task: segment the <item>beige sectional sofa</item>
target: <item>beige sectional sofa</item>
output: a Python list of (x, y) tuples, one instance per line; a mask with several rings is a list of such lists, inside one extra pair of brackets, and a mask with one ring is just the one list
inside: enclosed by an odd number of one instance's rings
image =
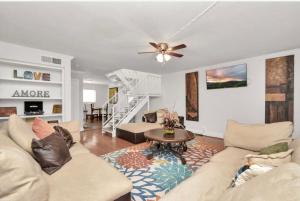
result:
[(245, 155), (256, 153), (259, 149), (273, 144), (279, 142), (290, 142), (293, 131), (292, 123), (286, 122), (264, 125), (247, 125), (239, 124), (233, 121), (229, 121), (225, 134), (224, 140), (226, 149), (213, 156), (209, 162), (198, 169), (194, 175), (180, 184), (163, 197), (160, 201), (284, 201), (300, 201), (300, 139), (293, 141), (289, 146), (294, 149), (292, 156), (292, 161), (276, 168), (262, 175), (256, 177), (237, 187), (231, 188), (230, 184), (235, 173), (244, 163)]
[(91, 201), (97, 201), (130, 200), (130, 192), (132, 188), (131, 182), (122, 174), (109, 164), (100, 158), (92, 154), (80, 144), (80, 133), (79, 122), (68, 122), (61, 125), (69, 130), (77, 143), (69, 149), (73, 159), (67, 163), (60, 169), (51, 176), (42, 171), (39, 165), (28, 152), (23, 149), (15, 142), (10, 138), (9, 128), (18, 128), (19, 135), (27, 134), (23, 132), (30, 130), (30, 126), (22, 123), (14, 125), (9, 125), (21, 120), (15, 121), (5, 122), (0, 125), (0, 191), (0, 201)]

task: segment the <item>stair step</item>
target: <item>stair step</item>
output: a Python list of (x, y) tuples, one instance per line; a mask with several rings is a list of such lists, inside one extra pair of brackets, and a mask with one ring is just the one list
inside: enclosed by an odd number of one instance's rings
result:
[(109, 127), (111, 128), (104, 128), (102, 129), (102, 133), (108, 132), (106, 133), (112, 133), (113, 132), (113, 128)]
[(113, 128), (111, 127), (113, 126), (108, 123), (107, 125), (103, 126), (104, 129), (111, 128)]
[[(111, 126), (113, 125), (113, 122), (111, 121), (107, 124)], [(116, 124), (121, 120), (118, 120), (116, 119), (114, 123)]]

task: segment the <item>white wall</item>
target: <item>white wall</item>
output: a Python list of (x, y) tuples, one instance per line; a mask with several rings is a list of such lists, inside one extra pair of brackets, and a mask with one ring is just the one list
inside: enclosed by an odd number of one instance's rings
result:
[[(220, 64), (197, 68), (192, 70), (179, 72), (163, 75), (163, 86), (162, 107), (167, 107), (171, 109), (175, 103), (175, 110), (181, 115), (185, 116), (185, 73), (188, 72), (199, 71), (199, 122), (187, 121), (185, 123), (188, 129), (197, 133), (202, 133), (210, 136), (223, 137), (223, 133), (228, 119), (233, 119), (245, 123), (264, 123), (265, 119), (265, 59), (289, 55), (295, 55), (295, 62), (294, 105), (294, 110), (295, 136), (300, 136), (300, 107), (299, 103), (300, 99), (300, 49), (285, 51), (261, 56), (257, 57), (244, 59)], [(242, 63), (247, 63), (248, 87), (207, 90), (206, 88), (206, 80), (205, 69), (224, 67)]]
[(64, 90), (63, 105), (63, 109), (64, 115), (62, 120), (67, 121), (71, 120), (71, 103), (70, 105), (71, 99), (71, 61), (74, 57), (58, 53), (32, 48), (27, 47), (4, 42), (0, 41), (0, 58), (5, 59), (28, 62), (41, 65), (43, 64), (47, 65), (49, 63), (43, 63), (41, 60), (41, 56), (46, 56), (58, 58), (62, 59), (62, 63), (61, 65), (51, 64), (52, 66), (56, 66), (64, 68), (64, 75), (63, 79), (64, 83), (64, 87), (63, 92)]
[[(155, 97), (157, 96), (152, 97), (150, 96), (149, 112), (150, 111), (158, 111), (156, 110), (161, 109), (161, 104), (162, 98), (160, 97)], [(148, 111), (148, 104), (146, 104), (136, 115), (134, 121), (135, 122), (142, 122), (142, 118), (144, 115), (144, 113)]]
[(72, 100), (71, 104), (72, 108), (72, 120), (78, 120), (80, 121), (81, 129), (83, 130), (84, 121), (83, 118), (83, 97), (82, 99), (83, 93), (83, 73), (78, 71), (72, 71)]
[[(108, 85), (102, 84), (88, 84), (84, 83), (83, 85), (83, 89), (87, 89), (96, 90), (96, 100), (95, 107), (102, 107), (105, 102), (108, 98)], [(88, 112), (90, 113), (90, 105), (87, 105)]]

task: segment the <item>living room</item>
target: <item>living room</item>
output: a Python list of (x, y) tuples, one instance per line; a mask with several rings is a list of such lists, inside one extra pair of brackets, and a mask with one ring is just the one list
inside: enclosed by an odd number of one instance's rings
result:
[(298, 103), (300, 98), (300, 41), (299, 36), (300, 2), (279, 2), (173, 1), (161, 1), (145, 2), (141, 1), (45, 2), (0, 2), (0, 184), (0, 201), (159, 201), (251, 201), (255, 200), (276, 201), (300, 201), (300, 107)]

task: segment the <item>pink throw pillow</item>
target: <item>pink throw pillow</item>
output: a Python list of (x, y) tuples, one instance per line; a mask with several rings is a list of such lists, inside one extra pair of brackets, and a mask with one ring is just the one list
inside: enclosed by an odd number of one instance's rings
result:
[(40, 139), (42, 139), (50, 135), (54, 132), (55, 132), (54, 128), (48, 123), (42, 119), (40, 118), (35, 118), (35, 120), (34, 120), (32, 125), (32, 129), (36, 136)]

